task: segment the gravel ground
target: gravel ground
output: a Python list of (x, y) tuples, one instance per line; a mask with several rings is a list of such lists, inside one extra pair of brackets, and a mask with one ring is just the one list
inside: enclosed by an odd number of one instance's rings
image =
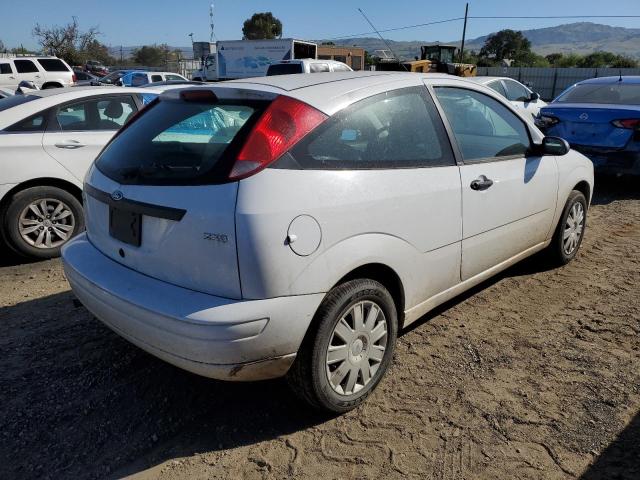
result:
[(59, 260), (26, 263), (7, 254), (0, 260), (0, 322), (5, 332), (0, 341), (0, 478), (114, 478), (132, 474), (139, 478), (384, 478), (491, 479), (640, 478), (640, 191), (636, 182), (611, 180), (598, 183), (585, 240), (577, 260), (562, 269), (552, 269), (535, 256), (432, 313), (400, 337), (394, 365), (375, 393), (361, 408), (336, 418), (314, 413), (293, 399), (282, 380), (252, 384), (229, 384), (198, 377), (177, 369), (133, 347), (106, 328), (73, 300)]

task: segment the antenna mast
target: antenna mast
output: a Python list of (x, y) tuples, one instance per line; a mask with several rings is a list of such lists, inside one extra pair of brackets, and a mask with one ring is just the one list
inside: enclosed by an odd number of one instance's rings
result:
[(214, 5), (212, 2), (210, 5), (209, 18), (210, 16), (210, 42), (213, 43), (216, 38), (214, 32), (214, 22), (213, 18), (214, 12)]

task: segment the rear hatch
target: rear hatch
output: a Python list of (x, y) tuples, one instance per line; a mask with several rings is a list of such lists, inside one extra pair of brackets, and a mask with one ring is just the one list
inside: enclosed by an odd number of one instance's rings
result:
[(587, 146), (602, 147), (613, 149), (621, 149), (625, 147), (635, 134), (633, 129), (616, 127), (613, 122), (621, 120), (640, 118), (640, 112), (638, 107), (631, 106), (590, 104), (551, 104), (541, 110), (541, 116), (551, 118), (556, 123), (548, 129), (548, 134), (558, 136), (567, 140), (570, 144)]
[(194, 89), (167, 92), (127, 125), (100, 154), (85, 180), (85, 206), (88, 237), (95, 247), (114, 260), (141, 273), (193, 290), (229, 298), (241, 298), (235, 238), (235, 210), (238, 182), (228, 180), (229, 171), (245, 137), (268, 104), (273, 94), (256, 92), (252, 95), (234, 88)]

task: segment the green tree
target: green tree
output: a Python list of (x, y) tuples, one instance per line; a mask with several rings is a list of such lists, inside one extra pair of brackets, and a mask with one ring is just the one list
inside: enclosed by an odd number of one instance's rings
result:
[(164, 66), (169, 57), (169, 50), (166, 45), (145, 45), (133, 51), (132, 57), (135, 63), (141, 65), (153, 67)]
[(556, 60), (554, 65), (555, 67), (564, 68), (577, 67), (582, 60), (582, 56), (572, 53), (567, 55), (563, 55), (557, 60)]
[(46, 27), (37, 23), (32, 32), (33, 36), (37, 39), (44, 53), (54, 55), (65, 60), (72, 65), (77, 65), (82, 64), (85, 58), (84, 56), (88, 45), (93, 42), (100, 33), (96, 26), (90, 28), (86, 31), (81, 31), (79, 25), (77, 17), (72, 17), (72, 21), (66, 25)]
[(0, 50), (1, 52), (5, 52), (5, 46), (2, 40), (0, 40)]
[(505, 29), (491, 35), (486, 39), (485, 43), (480, 52), (480, 57), (489, 58), (493, 58), (498, 61), (506, 59), (514, 59), (524, 54), (528, 54), (531, 50), (531, 42), (519, 31)]
[(554, 66), (562, 59), (563, 55), (562, 53), (553, 53), (551, 54), (545, 56), (547, 57), (545, 57), (551, 66)]
[(638, 68), (639, 62), (634, 59), (624, 55), (618, 55), (616, 59), (615, 59), (610, 66), (614, 68)]
[(81, 52), (84, 59), (84, 63), (88, 60), (96, 60), (100, 62), (105, 65), (113, 65), (117, 62), (115, 58), (109, 53), (108, 47), (96, 40), (91, 40), (87, 45), (84, 52)]
[(253, 40), (258, 39), (269, 39), (280, 38), (282, 35), (282, 23), (270, 12), (254, 13), (250, 19), (245, 20), (242, 30), (243, 32), (243, 39)]

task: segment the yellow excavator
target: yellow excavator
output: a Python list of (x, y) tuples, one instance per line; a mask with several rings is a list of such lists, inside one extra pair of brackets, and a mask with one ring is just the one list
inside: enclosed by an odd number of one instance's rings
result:
[(406, 71), (418, 73), (447, 73), (453, 75), (464, 77), (476, 76), (477, 72), (477, 65), (458, 63), (454, 62), (457, 47), (453, 45), (434, 44), (436, 45), (429, 45), (421, 46), (421, 58), (411, 61), (400, 61), (394, 57), (385, 54), (377, 56), (378, 60), (375, 64), (376, 70), (385, 71)]

